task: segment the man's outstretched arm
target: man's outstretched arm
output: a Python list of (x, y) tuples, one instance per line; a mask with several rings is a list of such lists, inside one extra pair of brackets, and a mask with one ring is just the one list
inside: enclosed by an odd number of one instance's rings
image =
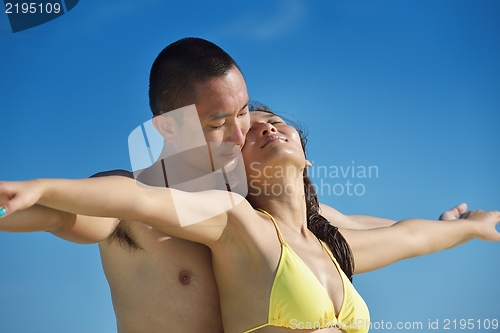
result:
[(485, 241), (493, 241), (500, 242), (500, 233), (496, 230), (496, 226), (500, 221), (500, 212), (496, 211), (485, 212), (481, 211), (473, 211), (463, 215), (458, 221), (437, 221), (418, 219), (410, 219), (401, 221), (389, 227), (366, 230), (357, 230), (339, 229), (348, 242), (355, 259), (356, 268), (355, 273), (362, 273), (381, 268), (400, 260), (432, 253), (454, 247), (475, 238)]
[(31, 207), (14, 213), (4, 218), (0, 219), (0, 231), (7, 232), (37, 232), (42, 231), (49, 232), (60, 238), (76, 243), (85, 244), (95, 243), (106, 239), (114, 230), (118, 222), (116, 218), (108, 218), (92, 217), (68, 213), (38, 205), (35, 205)]
[[(320, 204), (321, 214), (333, 224), (338, 227), (350, 229), (370, 229), (390, 226), (397, 222), (395, 220), (363, 215), (345, 215), (330, 206), (324, 204)], [(462, 214), (466, 212), (467, 208), (467, 204), (462, 203), (445, 212), (440, 216), (439, 220), (454, 220)]]

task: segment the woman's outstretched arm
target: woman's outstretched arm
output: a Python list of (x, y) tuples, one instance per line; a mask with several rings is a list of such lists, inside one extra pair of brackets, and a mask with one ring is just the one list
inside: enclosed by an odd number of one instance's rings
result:
[(500, 212), (496, 211), (487, 212), (479, 211), (473, 211), (465, 214), (463, 218), (453, 221), (439, 221), (415, 219), (404, 220), (389, 227), (369, 230), (352, 230), (342, 229), (341, 231), (352, 249), (355, 262), (355, 273), (361, 273), (371, 271), (388, 265), (400, 260), (432, 253), (453, 247), (475, 238), (487, 241), (500, 241), (500, 233), (496, 230), (496, 226), (500, 221)]
[[(217, 239), (226, 223), (228, 211), (241, 201), (241, 197), (224, 191), (209, 191), (190, 193), (164, 188), (151, 188), (124, 177), (111, 176), (107, 177), (76, 180), (58, 179), (41, 179), (22, 182), (6, 182), (0, 183), (0, 195), (9, 199), (0, 207), (0, 215), (11, 214), (18, 210), (30, 207), (37, 204), (72, 213), (95, 216), (113, 217), (144, 222), (159, 230), (181, 238), (206, 243)], [(213, 228), (183, 228), (202, 221), (210, 224)]]

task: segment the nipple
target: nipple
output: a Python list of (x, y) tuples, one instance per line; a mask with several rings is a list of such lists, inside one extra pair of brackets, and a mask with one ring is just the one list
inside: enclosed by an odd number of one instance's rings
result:
[(189, 285), (191, 282), (191, 272), (190, 272), (186, 270), (181, 270), (178, 276), (178, 278), (180, 283), (184, 285)]

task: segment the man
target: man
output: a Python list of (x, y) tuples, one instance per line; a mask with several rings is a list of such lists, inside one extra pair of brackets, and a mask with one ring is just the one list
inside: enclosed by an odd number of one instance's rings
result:
[[(61, 238), (78, 243), (98, 243), (104, 271), (110, 287), (119, 332), (222, 332), (218, 292), (212, 271), (211, 254), (208, 248), (202, 245), (168, 236), (138, 221), (119, 221), (115, 219), (77, 216), (39, 206), (35, 206), (27, 210), (18, 212), (0, 220), (0, 231), (48, 231)], [(153, 112), (155, 126), (165, 139), (165, 149), (183, 150), (175, 147), (177, 136), (187, 136), (186, 131), (175, 130), (187, 119), (169, 115), (170, 111), (195, 104), (205, 142), (225, 145), (225, 149), (211, 151), (212, 163), (208, 168), (200, 168), (196, 154), (181, 155), (174, 163), (181, 179), (195, 179), (230, 163), (235, 149), (242, 146), (250, 124), (248, 112), (249, 99), (244, 78), (234, 60), (225, 52), (213, 43), (198, 38), (186, 38), (167, 46), (158, 56), (151, 69), (150, 80), (150, 105)], [(392, 224), (394, 221), (361, 216), (347, 217), (330, 207), (324, 205), (322, 214), (337, 225), (349, 228), (367, 228)], [(156, 163), (151, 167), (137, 172), (135, 176), (146, 183), (152, 178), (154, 186), (166, 186), (168, 182), (157, 184), (157, 179), (163, 179), (163, 165)], [(95, 176), (119, 175), (133, 177), (129, 171), (110, 171)], [(449, 219), (464, 212), (466, 207), (457, 206), (454, 211), (447, 212)]]

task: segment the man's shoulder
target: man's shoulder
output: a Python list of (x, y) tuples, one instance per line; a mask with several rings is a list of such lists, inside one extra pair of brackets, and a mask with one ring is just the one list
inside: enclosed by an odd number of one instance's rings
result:
[[(142, 248), (139, 243), (137, 236), (133, 229), (134, 224), (128, 221), (124, 220), (120, 220), (116, 226), (114, 230), (110, 235), (107, 240), (107, 244), (116, 244), (123, 248), (130, 250), (141, 250)], [(107, 171), (99, 172), (89, 177), (91, 178), (113, 176), (119, 176), (131, 178), (134, 178), (134, 174), (129, 171), (121, 169), (116, 169)]]
[(111, 170), (107, 171), (99, 172), (89, 177), (92, 178), (97, 177), (116, 176), (121, 176), (130, 178), (134, 178), (134, 176), (132, 172), (126, 170), (118, 169), (114, 169), (116, 170)]

